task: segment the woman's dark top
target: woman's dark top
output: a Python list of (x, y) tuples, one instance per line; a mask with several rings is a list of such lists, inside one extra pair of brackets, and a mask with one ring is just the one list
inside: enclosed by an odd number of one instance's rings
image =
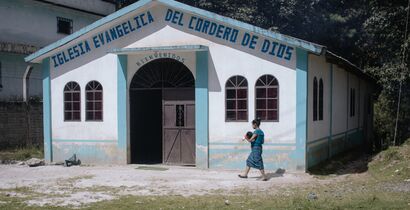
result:
[(256, 137), (255, 141), (251, 142), (251, 147), (258, 146), (260, 146), (261, 147), (264, 142), (264, 133), (261, 129), (257, 128), (259, 129), (255, 129), (254, 134), (257, 135), (257, 139)]

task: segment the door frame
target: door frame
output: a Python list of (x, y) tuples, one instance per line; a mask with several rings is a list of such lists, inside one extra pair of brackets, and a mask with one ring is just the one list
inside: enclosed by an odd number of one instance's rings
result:
[(209, 105), (208, 82), (209, 51), (208, 47), (200, 45), (185, 45), (183, 46), (174, 46), (156, 47), (148, 49), (144, 48), (135, 48), (127, 49), (126, 53), (118, 54), (117, 59), (117, 104), (118, 148), (121, 152), (119, 157), (124, 160), (124, 163), (131, 163), (130, 132), (130, 119), (129, 83), (127, 82), (129, 66), (133, 67), (134, 63), (128, 62), (128, 56), (139, 52), (146, 54), (159, 51), (174, 52), (182, 51), (195, 53), (195, 91), (195, 148), (195, 156), (195, 167), (204, 169), (209, 168)]

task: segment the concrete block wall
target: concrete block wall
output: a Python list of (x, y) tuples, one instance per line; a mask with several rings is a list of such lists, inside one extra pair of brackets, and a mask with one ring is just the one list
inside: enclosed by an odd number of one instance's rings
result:
[(38, 146), (43, 146), (43, 123), (42, 119), (43, 115), (42, 107), (42, 103), (37, 102), (33, 102), (28, 105), (24, 103), (20, 102), (0, 102), (0, 150), (8, 147), (25, 146), (31, 145)]

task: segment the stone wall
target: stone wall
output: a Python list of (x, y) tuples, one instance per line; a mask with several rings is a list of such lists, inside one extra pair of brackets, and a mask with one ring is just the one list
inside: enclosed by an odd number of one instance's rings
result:
[(0, 149), (9, 147), (36, 146), (43, 146), (43, 117), (42, 102), (30, 102), (27, 104), (23, 102), (0, 102)]

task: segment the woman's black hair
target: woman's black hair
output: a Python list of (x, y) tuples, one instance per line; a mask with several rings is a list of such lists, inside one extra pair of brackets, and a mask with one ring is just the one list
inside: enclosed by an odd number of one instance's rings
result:
[(252, 121), (252, 124), (255, 124), (259, 127), (261, 123), (261, 119), (259, 117), (257, 118)]

